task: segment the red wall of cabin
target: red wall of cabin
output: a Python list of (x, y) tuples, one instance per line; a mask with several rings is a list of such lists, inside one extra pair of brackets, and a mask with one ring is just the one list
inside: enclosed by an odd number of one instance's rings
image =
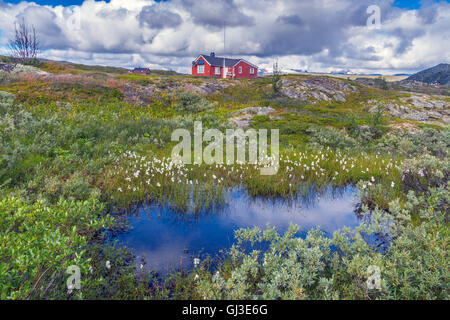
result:
[(201, 60), (204, 61), (204, 72), (203, 74), (199, 74), (197, 71), (197, 64), (196, 66), (192, 66), (192, 75), (199, 76), (211, 76), (211, 72), (214, 72), (213, 68), (202, 58), (204, 57), (200, 57), (197, 61), (197, 62)]
[[(239, 63), (234, 66), (235, 79), (236, 78), (257, 78), (257, 75), (258, 69), (250, 65), (243, 61), (240, 61)], [(250, 69), (253, 68), (254, 68), (254, 74), (250, 74)], [(240, 65), (242, 68), (242, 73), (239, 73), (239, 69)]]

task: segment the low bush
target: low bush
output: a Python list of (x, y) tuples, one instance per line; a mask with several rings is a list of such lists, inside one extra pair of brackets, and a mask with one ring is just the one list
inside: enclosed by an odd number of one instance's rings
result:
[(15, 99), (15, 95), (7, 92), (0, 91), (0, 114), (5, 114), (8, 110), (9, 109), (13, 107), (13, 104)]
[(309, 137), (309, 144), (315, 147), (331, 147), (344, 150), (354, 149), (358, 144), (357, 140), (351, 137), (346, 134), (345, 130), (340, 130), (333, 128), (321, 127), (317, 127), (313, 126), (308, 129)]
[(373, 149), (382, 152), (388, 152), (408, 157), (413, 157), (425, 154), (430, 154), (441, 158), (448, 156), (448, 152), (450, 145), (450, 127), (446, 126), (441, 129), (425, 128), (422, 130), (418, 130), (414, 132), (396, 130), (383, 136), (374, 144)]
[(67, 290), (65, 281), (66, 277), (65, 273), (68, 266), (77, 265), (83, 272), (87, 273), (90, 265), (86, 252), (89, 240), (99, 229), (110, 226), (112, 221), (108, 216), (100, 217), (100, 213), (103, 208), (97, 201), (85, 202), (78, 202), (60, 201), (54, 206), (47, 206), (41, 201), (30, 204), (16, 198), (5, 198), (0, 200), (0, 279), (0, 299), (22, 299), (43, 298), (52, 294), (53, 289), (60, 294)]
[(182, 113), (197, 113), (202, 112), (208, 110), (214, 109), (216, 106), (207, 100), (196, 94), (191, 93), (187, 92), (179, 93), (176, 98), (177, 102), (175, 106), (175, 109)]
[[(447, 255), (448, 231), (445, 225), (445, 213), (442, 204), (448, 202), (450, 194), (447, 188), (431, 189), (427, 197), (410, 194), (408, 203), (401, 207), (397, 201), (391, 202), (389, 211), (364, 207), (362, 214), (366, 222), (356, 229), (354, 233), (346, 229), (335, 232), (332, 239), (327, 238), (318, 230), (311, 230), (304, 239), (297, 237), (298, 227), (292, 225), (284, 235), (279, 235), (273, 227), (261, 232), (258, 228), (236, 230), (236, 243), (229, 252), (230, 265), (208, 275), (203, 275), (198, 281), (197, 289), (199, 296), (205, 299), (450, 299), (447, 273), (450, 265)], [(382, 253), (377, 244), (367, 241), (368, 236), (388, 232), (391, 239), (387, 253)], [(376, 270), (379, 270), (379, 288), (369, 286), (368, 283)], [(411, 216), (419, 213), (423, 220), (417, 227), (409, 223)]]

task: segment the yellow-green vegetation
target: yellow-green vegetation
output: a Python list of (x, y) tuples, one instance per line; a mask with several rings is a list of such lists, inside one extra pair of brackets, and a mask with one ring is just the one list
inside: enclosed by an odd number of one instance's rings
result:
[(44, 71), (54, 74), (72, 74), (101, 73), (106, 74), (110, 73), (117, 74), (123, 74), (127, 72), (127, 70), (123, 68), (110, 67), (104, 66), (91, 66), (79, 64), (69, 63), (68, 62), (64, 63), (57, 63), (50, 61), (46, 62), (42, 62), (36, 65)]
[[(301, 101), (272, 91), (270, 78), (250, 80), (213, 80), (160, 72), (145, 76), (124, 73), (122, 69), (47, 62), (37, 66), (51, 75), (26, 75), (0, 80), (0, 294), (3, 299), (76, 298), (208, 298), (325, 299), (332, 298), (355, 299), (418, 299), (448, 298), (448, 257), (449, 149), (450, 131), (448, 126), (420, 124), (414, 121), (385, 116), (383, 110), (369, 112), (368, 100), (373, 100), (381, 105), (408, 96), (402, 92), (366, 87), (348, 80), (340, 80), (358, 89), (345, 95), (345, 101)], [(219, 264), (204, 262), (190, 272), (184, 271), (160, 279), (157, 275), (135, 270), (132, 256), (124, 250), (102, 244), (105, 232), (120, 227), (120, 218), (108, 216), (112, 209), (125, 209), (143, 201), (164, 203), (178, 208), (180, 212), (197, 211), (226, 203), (226, 191), (239, 186), (254, 196), (277, 197), (292, 197), (311, 188), (349, 185), (356, 184), (361, 192), (361, 215), (364, 219), (360, 229), (339, 231), (330, 239), (314, 230), (304, 239), (297, 238), (294, 226), (283, 236), (272, 230), (237, 230), (237, 242), (225, 255)], [(276, 175), (261, 177), (258, 164), (208, 165), (181, 165), (170, 159), (172, 147), (171, 134), (176, 128), (185, 128), (192, 132), (195, 121), (202, 121), (204, 128), (226, 129), (235, 127), (229, 121), (231, 112), (253, 106), (275, 108), (273, 114), (254, 116), (249, 125), (254, 129), (280, 129), (280, 167)], [(80, 266), (84, 275), (83, 290), (68, 293), (65, 284), (65, 268), (73, 264)], [(366, 290), (367, 267), (378, 264), (383, 271), (382, 291)], [(199, 95), (182, 89), (201, 87), (206, 81), (220, 88), (214, 93)], [(388, 240), (389, 245), (382, 250), (362, 239), (371, 233)], [(246, 243), (271, 242), (268, 252), (248, 251)], [(397, 125), (409, 125), (413, 130), (400, 130)], [(105, 262), (113, 263), (115, 268), (105, 268)]]

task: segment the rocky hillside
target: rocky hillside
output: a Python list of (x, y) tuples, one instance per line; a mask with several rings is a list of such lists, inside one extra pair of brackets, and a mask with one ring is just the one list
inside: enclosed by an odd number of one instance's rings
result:
[[(112, 67), (87, 66), (47, 61), (40, 63), (38, 67), (9, 64), (0, 60), (0, 85), (18, 87), (23, 87), (22, 95), (30, 95), (30, 88), (23, 83), (28, 82), (32, 85), (36, 85), (35, 99), (41, 99), (44, 95), (48, 101), (53, 99), (60, 103), (70, 95), (76, 100), (87, 93), (91, 96), (103, 90), (114, 91), (126, 102), (134, 104), (147, 105), (153, 104), (167, 94), (177, 94), (184, 91), (199, 94), (228, 108), (232, 109), (228, 116), (232, 122), (241, 127), (247, 128), (254, 116), (267, 116), (271, 119), (277, 119), (285, 108), (300, 110), (307, 105), (306, 115), (317, 106), (322, 112), (335, 113), (336, 117), (360, 111), (375, 113), (381, 108), (386, 116), (411, 121), (440, 125), (450, 125), (450, 90), (448, 86), (448, 65), (443, 64), (416, 74), (410, 78), (428, 81), (438, 80), (447, 85), (437, 85), (433, 82), (429, 83), (409, 79), (397, 82), (389, 82), (382, 78), (358, 78), (353, 81), (317, 75), (284, 75), (281, 80), (280, 94), (274, 97), (270, 78), (259, 78), (255, 80), (227, 80), (159, 72), (148, 76), (123, 73), (123, 69)], [(55, 93), (59, 87), (61, 97), (56, 98)], [(246, 109), (236, 111), (242, 107)]]
[(436, 66), (419, 72), (411, 76), (406, 79), (408, 81), (417, 81), (430, 84), (439, 84), (443, 86), (450, 86), (450, 64), (443, 63)]
[(287, 77), (282, 79), (282, 86), (281, 93), (290, 98), (302, 101), (308, 101), (312, 103), (315, 103), (319, 101), (333, 101), (346, 102), (346, 95), (354, 92), (358, 92), (357, 88), (342, 80), (336, 79), (332, 79), (328, 77), (311, 76), (306, 78), (298, 77)]

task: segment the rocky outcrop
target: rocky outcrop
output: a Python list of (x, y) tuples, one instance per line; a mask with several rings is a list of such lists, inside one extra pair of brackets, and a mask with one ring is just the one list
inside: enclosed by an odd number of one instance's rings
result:
[(231, 118), (229, 120), (233, 123), (237, 125), (239, 127), (246, 129), (249, 127), (251, 119), (255, 116), (258, 115), (269, 115), (275, 112), (275, 109), (274, 109), (270, 107), (249, 107), (242, 110), (228, 114)]
[(175, 78), (161, 79), (152, 79), (152, 82), (147, 85), (140, 85), (133, 83), (126, 83), (123, 89), (126, 102), (134, 103), (138, 103), (143, 105), (147, 105), (151, 103), (153, 98), (162, 92), (176, 92), (177, 90), (195, 93), (202, 95), (209, 95), (219, 93), (229, 86), (235, 85), (239, 85), (239, 83), (235, 83), (228, 81), (223, 81), (220, 79), (202, 79), (191, 81), (185, 79)]
[(184, 84), (183, 86), (185, 91), (194, 92), (206, 95), (215, 94), (220, 92), (229, 86), (230, 86), (230, 83), (226, 81), (205, 81), (200, 84), (191, 84), (193, 83)]
[(439, 122), (450, 123), (450, 103), (444, 100), (424, 94), (415, 93), (415, 94), (409, 97), (402, 97), (397, 101), (383, 104), (379, 104), (375, 101), (368, 101), (369, 105), (374, 105), (370, 107), (369, 112), (376, 113), (379, 107), (383, 107), (385, 112), (390, 115), (404, 119), (425, 122)]
[(5, 71), (3, 72), (11, 73), (14, 68), (14, 66), (10, 64), (0, 63), (0, 71)]
[(341, 80), (324, 77), (311, 76), (311, 77), (304, 78), (286, 77), (281, 80), (282, 84), (281, 93), (290, 98), (313, 103), (320, 101), (331, 101), (346, 102), (346, 96), (353, 92), (358, 92), (358, 89), (346, 82)]
[[(346, 96), (351, 93), (358, 92), (358, 89), (347, 82), (343, 80), (319, 76), (297, 77), (288, 77), (282, 77), (282, 84), (281, 93), (289, 98), (296, 99), (310, 103), (316, 103), (320, 101), (331, 101), (346, 102)], [(169, 79), (152, 79), (148, 85), (127, 84), (125, 90), (126, 101), (131, 102), (138, 101), (145, 104), (146, 99), (153, 96), (156, 92), (181, 90), (206, 95), (218, 94), (232, 86), (245, 86), (250, 84), (236, 80), (225, 80), (217, 78), (182, 79), (174, 77)], [(271, 86), (269, 85), (265, 88), (270, 92)]]
[(448, 102), (441, 100), (437, 100), (428, 95), (414, 95), (412, 96), (407, 98), (403, 98), (401, 99), (403, 102), (410, 103), (417, 108), (421, 108), (429, 110), (438, 110), (449, 109), (450, 105)]

